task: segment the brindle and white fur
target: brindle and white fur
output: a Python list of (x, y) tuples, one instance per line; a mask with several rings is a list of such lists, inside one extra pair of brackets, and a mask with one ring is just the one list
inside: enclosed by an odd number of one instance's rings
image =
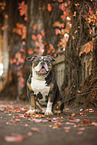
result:
[(55, 107), (60, 109), (62, 112), (64, 104), (62, 102), (62, 97), (59, 90), (58, 86), (55, 80), (54, 75), (52, 71), (52, 61), (54, 61), (54, 59), (50, 56), (31, 56), (26, 59), (32, 62), (32, 64), (31, 73), (28, 79), (27, 84), (28, 89), (28, 93), (27, 93), (31, 101), (31, 109), (27, 111), (27, 114), (32, 114), (30, 113), (38, 112), (38, 110), (46, 114), (47, 115), (52, 115)]

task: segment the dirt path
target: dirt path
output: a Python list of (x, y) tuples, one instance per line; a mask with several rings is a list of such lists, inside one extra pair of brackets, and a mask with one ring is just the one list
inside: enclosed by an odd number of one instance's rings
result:
[(64, 111), (65, 111), (63, 115), (44, 116), (43, 114), (34, 114), (31, 116), (27, 116), (25, 112), (26, 112), (29, 107), (29, 105), (25, 103), (18, 104), (15, 102), (4, 101), (0, 101), (0, 145), (11, 145), (14, 141), (14, 145), (64, 145), (97, 145), (97, 109), (92, 109), (94, 108), (88, 109), (73, 109), (66, 107), (65, 107)]

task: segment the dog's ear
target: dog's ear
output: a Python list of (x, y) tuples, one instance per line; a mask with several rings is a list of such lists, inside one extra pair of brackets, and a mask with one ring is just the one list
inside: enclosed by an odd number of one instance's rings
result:
[(51, 62), (56, 60), (51, 56), (49, 55), (46, 56), (50, 59)]
[(28, 61), (32, 61), (38, 56), (36, 55), (32, 55), (28, 57), (25, 59)]

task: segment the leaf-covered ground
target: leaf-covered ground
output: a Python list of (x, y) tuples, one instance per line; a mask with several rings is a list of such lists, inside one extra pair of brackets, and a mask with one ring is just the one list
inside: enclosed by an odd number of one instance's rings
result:
[(26, 112), (30, 106), (29, 105), (28, 103), (17, 103), (14, 101), (0, 101), (0, 144), (3, 145), (10, 145), (14, 143), (14, 145), (16, 144), (25, 145), (29, 144), (30, 145), (51, 145), (49, 144), (56, 145), (97, 145), (97, 109), (95, 108), (85, 108), (75, 109), (67, 107), (64, 108), (64, 113), (60, 115), (59, 114), (51, 116), (46, 116), (42, 114), (37, 114), (27, 115)]

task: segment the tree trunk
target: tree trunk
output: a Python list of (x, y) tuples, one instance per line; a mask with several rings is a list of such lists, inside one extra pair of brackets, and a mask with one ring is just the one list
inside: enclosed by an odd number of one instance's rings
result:
[(94, 43), (93, 48), (93, 64), (92, 65), (93, 77), (97, 77), (97, 37), (96, 39), (95, 37), (94, 41), (93, 45)]
[(6, 78), (8, 74), (9, 61), (9, 57), (8, 46), (8, 15), (5, 15), (4, 24), (4, 28), (3, 41), (3, 62), (4, 70), (3, 77)]

